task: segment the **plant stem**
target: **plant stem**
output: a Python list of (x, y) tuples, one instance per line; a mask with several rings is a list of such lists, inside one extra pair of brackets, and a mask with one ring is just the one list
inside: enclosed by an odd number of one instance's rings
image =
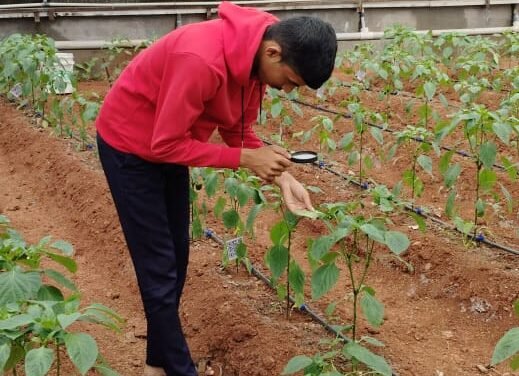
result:
[(60, 354), (60, 349), (61, 347), (58, 343), (57, 345), (57, 371), (56, 375), (59, 376), (60, 376), (61, 359)]
[(425, 106), (425, 129), (428, 129), (428, 102), (429, 102), (427, 98), (426, 97)]
[(363, 141), (363, 137), (364, 129), (363, 124), (364, 126), (363, 122), (361, 125), (360, 138), (359, 158), (359, 182), (361, 185), (362, 186), (363, 173), (362, 169), (362, 165)]
[(416, 170), (417, 156), (416, 149), (413, 156), (412, 176), (412, 197), (411, 206), (414, 210), (415, 204), (415, 188)]
[[(477, 205), (479, 200), (480, 178), (480, 172), (483, 165), (480, 159), (479, 152), (474, 155), (476, 155), (476, 194), (474, 210), (474, 236), (478, 235), (477, 234), (477, 222), (478, 214)], [(482, 144), (483, 144), (484, 138), (483, 124), (481, 122), (479, 132), (480, 130), (480, 143), (475, 148), (479, 151)], [(477, 133), (476, 135), (476, 144), (477, 142)]]
[(290, 282), (289, 278), (290, 268), (290, 261), (291, 257), (290, 253), (291, 247), (291, 238), (292, 232), (289, 228), (288, 237), (288, 242), (287, 263), (287, 286), (286, 307), (286, 317), (288, 321), (289, 319), (290, 305), (290, 298), (289, 300), (290, 292)]
[(33, 81), (31, 79), (31, 91), (32, 103), (32, 107), (35, 108), (35, 104), (36, 100), (35, 101), (34, 85)]
[(352, 290), (354, 295), (353, 298), (353, 309), (352, 332), (352, 340), (356, 342), (357, 310), (357, 297), (358, 293), (352, 264), (352, 256), (358, 254), (358, 231), (354, 231), (353, 248), (353, 254), (346, 254), (346, 261), (348, 269), (350, 275), (350, 279), (352, 286)]
[(286, 319), (289, 320), (290, 304), (290, 287), (289, 274), (290, 270), (291, 248), (291, 241), (292, 229), (290, 229), (289, 224), (286, 217), (285, 212), (282, 205), (280, 205), (280, 207), (283, 218), (288, 230), (288, 241), (287, 264), (287, 269), (286, 292)]
[(373, 240), (370, 247), (369, 242), (369, 238), (370, 237), (366, 236), (366, 258), (365, 265), (362, 276), (361, 277), (359, 285), (361, 287), (364, 283), (364, 281), (367, 275), (367, 272), (369, 268), (371, 260), (371, 258), (374, 247), (375, 242)]

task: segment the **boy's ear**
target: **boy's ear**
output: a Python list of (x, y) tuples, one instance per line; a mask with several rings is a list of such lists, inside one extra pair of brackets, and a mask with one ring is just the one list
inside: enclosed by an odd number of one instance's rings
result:
[(282, 53), (281, 47), (277, 42), (273, 41), (267, 41), (266, 44), (265, 48), (265, 52), (266, 56), (276, 62), (281, 60), (282, 56), (281, 51)]

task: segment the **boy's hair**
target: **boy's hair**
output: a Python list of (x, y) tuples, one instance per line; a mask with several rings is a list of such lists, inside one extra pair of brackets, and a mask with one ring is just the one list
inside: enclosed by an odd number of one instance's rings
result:
[(318, 88), (331, 76), (334, 66), (337, 49), (337, 43), (335, 31), (329, 23), (323, 21), (318, 18), (309, 16), (299, 16), (283, 20), (268, 27), (262, 40), (274, 40), (281, 46), (283, 62), (290, 66), (304, 81), (308, 86), (314, 89)]

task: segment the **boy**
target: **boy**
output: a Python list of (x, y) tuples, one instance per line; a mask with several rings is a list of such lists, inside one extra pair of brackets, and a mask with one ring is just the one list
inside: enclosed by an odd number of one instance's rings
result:
[[(208, 166), (222, 168), (247, 167), (264, 180), (279, 185), (289, 210), (312, 209), (310, 198), (303, 186), (285, 170), (290, 166), (290, 154), (279, 146), (265, 146), (252, 130), (266, 85), (289, 92), (296, 87), (306, 85), (316, 90), (329, 78), (333, 69), (337, 46), (335, 33), (330, 25), (314, 17), (297, 17), (282, 21), (267, 13), (223, 2), (219, 8), (219, 19), (187, 25), (171, 32), (138, 55), (122, 73), (106, 97), (97, 122), (99, 154), (115, 204), (136, 272), (148, 324), (145, 375), (193, 376), (197, 373), (181, 328), (178, 311), (187, 270), (189, 250), (189, 179), (188, 166)], [(216, 128), (228, 146), (208, 143), (209, 138)]]

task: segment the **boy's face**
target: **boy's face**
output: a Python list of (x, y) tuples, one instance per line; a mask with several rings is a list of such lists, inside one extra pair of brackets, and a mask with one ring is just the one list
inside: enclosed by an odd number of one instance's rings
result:
[(288, 93), (296, 87), (303, 86), (306, 84), (301, 77), (289, 66), (282, 61), (281, 48), (277, 42), (273, 41), (263, 41), (258, 54), (258, 67), (257, 74), (260, 81), (261, 82), (279, 90), (282, 90)]

